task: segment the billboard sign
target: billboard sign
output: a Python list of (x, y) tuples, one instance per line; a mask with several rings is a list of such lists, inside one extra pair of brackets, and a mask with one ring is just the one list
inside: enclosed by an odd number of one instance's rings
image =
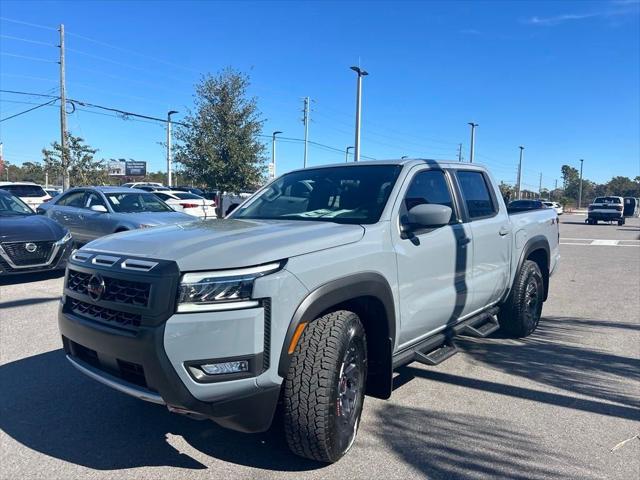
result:
[(146, 161), (127, 161), (125, 171), (126, 176), (146, 176)]
[(126, 161), (108, 161), (108, 172), (109, 176), (124, 176), (126, 172)]

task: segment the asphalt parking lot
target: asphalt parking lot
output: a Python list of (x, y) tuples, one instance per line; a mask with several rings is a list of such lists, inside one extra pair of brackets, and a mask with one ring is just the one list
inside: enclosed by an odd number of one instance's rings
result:
[(244, 435), (169, 413), (166, 409), (127, 397), (85, 377), (68, 365), (62, 352), (56, 322), (56, 309), (62, 286), (61, 276), (38, 276), (0, 285), (0, 477), (5, 478), (151, 478), (155, 479), (268, 478), (471, 478), (540, 479), (545, 478), (640, 479), (640, 234), (640, 219), (630, 219), (626, 225), (584, 226), (584, 216), (567, 214), (561, 217), (562, 266), (552, 280), (549, 300), (545, 305), (540, 326), (534, 335), (521, 341), (495, 337), (459, 341), (462, 352), (435, 368), (414, 364), (399, 370), (394, 394), (389, 402), (367, 398), (358, 438), (352, 451), (335, 465), (325, 466), (291, 456), (278, 430), (259, 435)]

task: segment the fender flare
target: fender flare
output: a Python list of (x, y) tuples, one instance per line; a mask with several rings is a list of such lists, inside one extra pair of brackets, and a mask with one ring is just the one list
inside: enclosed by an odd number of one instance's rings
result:
[(502, 302), (507, 300), (513, 288), (513, 284), (525, 261), (533, 251), (539, 250), (541, 249), (545, 251), (547, 258), (546, 272), (544, 300), (546, 300), (548, 295), (549, 282), (548, 273), (550, 269), (550, 263), (551, 259), (549, 243), (547, 238), (543, 235), (536, 235), (528, 240), (525, 244), (518, 260), (517, 266), (515, 270), (515, 274), (507, 292), (506, 292)]
[(395, 343), (396, 327), (395, 305), (391, 287), (387, 281), (381, 274), (373, 272), (363, 272), (336, 279), (324, 284), (309, 293), (298, 306), (290, 322), (282, 347), (278, 369), (278, 374), (285, 379), (289, 367), (290, 357), (288, 349), (296, 329), (300, 324), (312, 322), (332, 307), (358, 297), (367, 296), (375, 297), (383, 304), (386, 314), (387, 324), (391, 346)]

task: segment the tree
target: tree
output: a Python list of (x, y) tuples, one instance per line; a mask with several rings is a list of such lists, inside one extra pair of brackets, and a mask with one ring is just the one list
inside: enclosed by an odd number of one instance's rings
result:
[[(86, 145), (83, 138), (74, 136), (69, 132), (66, 133), (67, 145), (68, 166), (70, 185), (97, 185), (104, 184), (108, 179), (105, 162), (104, 160), (95, 160), (94, 155), (98, 150)], [(43, 149), (42, 152), (46, 171), (51, 175), (58, 176), (63, 174), (62, 158), (62, 146), (55, 140), (51, 145), (51, 150)]]
[(499, 188), (502, 196), (505, 202), (505, 203), (509, 203), (511, 201), (516, 199), (515, 191), (514, 187), (502, 181), (501, 181), (499, 185)]
[(265, 147), (258, 139), (264, 122), (258, 109), (256, 99), (247, 97), (249, 77), (228, 67), (216, 76), (205, 75), (196, 87), (195, 98), (195, 112), (190, 111), (183, 121), (184, 126), (178, 126), (176, 133), (178, 144), (175, 149), (175, 159), (183, 166), (185, 175), (198, 183), (236, 193), (249, 188), (255, 188), (265, 181)]

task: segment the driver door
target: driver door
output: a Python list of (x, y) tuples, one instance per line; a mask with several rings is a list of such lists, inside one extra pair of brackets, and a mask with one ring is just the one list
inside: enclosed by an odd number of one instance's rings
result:
[[(397, 261), (401, 323), (398, 348), (402, 348), (420, 340), (456, 321), (467, 309), (467, 296), (466, 273), (472, 266), (472, 249), (468, 247), (471, 235), (467, 225), (459, 222), (460, 214), (454, 198), (451, 178), (447, 172), (438, 168), (416, 167), (406, 179), (394, 209), (392, 236)], [(402, 233), (402, 227), (409, 209), (419, 204), (441, 204), (452, 208), (451, 222), (445, 226), (414, 231), (408, 236)]]

